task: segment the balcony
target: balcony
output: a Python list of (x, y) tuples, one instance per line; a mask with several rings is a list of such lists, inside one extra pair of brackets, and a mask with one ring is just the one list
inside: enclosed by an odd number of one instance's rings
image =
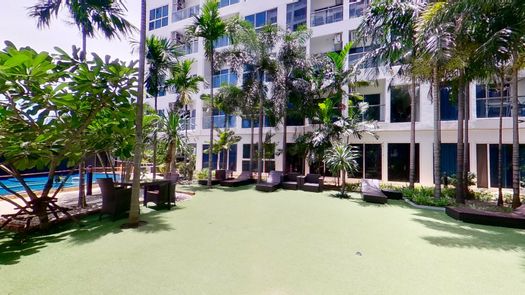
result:
[(357, 1), (353, 2), (355, 3), (350, 3), (349, 10), (349, 16), (350, 18), (354, 18), (361, 17), (368, 6), (370, 1), (368, 0), (361, 0)]
[[(236, 124), (236, 120), (235, 116), (231, 115), (227, 115), (221, 114), (223, 115), (215, 115), (213, 116), (214, 120), (214, 128), (235, 128)], [(211, 125), (211, 116), (207, 115), (206, 114), (203, 118), (203, 129), (210, 129)]]
[(172, 14), (172, 22), (177, 22), (191, 17), (195, 15), (198, 15), (200, 10), (200, 6), (199, 5), (195, 5), (195, 6), (188, 7), (180, 10), (174, 11)]
[(198, 52), (198, 41), (196, 40), (194, 41), (192, 41), (186, 44), (180, 45), (176, 47), (177, 52), (184, 56), (185, 55), (193, 54)]
[[(477, 118), (498, 118), (500, 114), (500, 109), (501, 99), (498, 97), (489, 97), (487, 98), (476, 98), (476, 112)], [(503, 98), (502, 117), (511, 117), (512, 115), (511, 108), (512, 110), (511, 100), (508, 96)], [(525, 116), (525, 97), (521, 96), (518, 99), (518, 116), (523, 117)]]
[(338, 22), (343, 20), (343, 6), (341, 5), (340, 5), (332, 7), (326, 8), (316, 11), (311, 14), (311, 26), (313, 27)]

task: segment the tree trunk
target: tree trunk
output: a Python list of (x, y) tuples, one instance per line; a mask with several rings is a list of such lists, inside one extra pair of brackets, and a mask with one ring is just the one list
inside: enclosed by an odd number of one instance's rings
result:
[(518, 119), (519, 115), (518, 92), (518, 69), (516, 66), (513, 68), (512, 79), (512, 124), (513, 128), (512, 161), (512, 173), (513, 191), (512, 208), (516, 208), (521, 206), (520, 193), (520, 169), (519, 164), (520, 160), (519, 137), (519, 121)]
[(263, 86), (262, 78), (263, 74), (259, 71), (258, 75), (258, 79), (260, 84), (260, 89), (261, 93), (259, 95), (259, 131), (258, 154), (258, 172), (257, 183), (260, 183), (262, 179), (263, 165), (263, 137), (264, 115), (264, 105), (263, 107), (264, 101), (264, 96), (262, 92)]
[(438, 68), (434, 67), (433, 72), (433, 83), (434, 123), (434, 182), (435, 186), (434, 193), (434, 198), (440, 198), (441, 196), (441, 157), (441, 137), (440, 106), (440, 83), (437, 69)]
[(175, 143), (173, 144), (172, 145), (172, 154), (170, 160), (170, 166), (169, 164), (170, 169), (169, 171), (172, 175), (176, 173), (177, 167), (176, 168), (177, 158), (177, 143), (176, 145), (177, 138), (174, 139)]
[(458, 109), (457, 128), (457, 157), (456, 178), (457, 182), (456, 187), (456, 203), (465, 203), (464, 186), (464, 172), (463, 174), (464, 166), (464, 132), (463, 128), (464, 120), (464, 85), (463, 78), (462, 76), (459, 78), (457, 104)]
[(410, 138), (409, 173), (409, 187), (414, 189), (415, 177), (415, 171), (416, 165), (415, 161), (416, 151), (415, 136), (416, 138), (415, 132), (416, 118), (417, 114), (416, 105), (416, 82), (414, 77), (412, 77), (411, 94), (411, 111), (410, 134)]
[[(208, 153), (208, 158), (209, 156), (208, 163), (208, 178), (207, 185), (210, 189), (212, 185), (212, 153), (213, 145), (214, 123), (214, 115), (213, 117), (214, 104), (213, 83), (211, 83), (210, 88), (210, 103), (211, 107), (210, 128), (210, 143)], [(212, 45), (210, 57), (210, 64), (211, 66), (210, 73), (213, 80), (214, 66), (214, 50), (213, 45)]]
[(283, 114), (283, 137), (282, 156), (283, 154), (282, 163), (282, 170), (284, 174), (286, 174), (288, 170), (287, 163), (287, 106), (287, 101), (286, 99)]
[(502, 76), (500, 80), (500, 96), (499, 117), (498, 140), (498, 155), (497, 174), (498, 192), (498, 196), (497, 205), (502, 207), (503, 203), (503, 197), (502, 188), (503, 184), (502, 181), (503, 159), (502, 132), (503, 134), (503, 105), (504, 99), (503, 94), (505, 82), (504, 76)]
[(81, 61), (85, 62), (87, 59), (87, 34), (86, 30), (83, 25), (82, 28), (82, 46)]
[(254, 155), (253, 151), (254, 145), (254, 119), (252, 114), (251, 119), (250, 126), (251, 130), (251, 134), (250, 149), (250, 161), (249, 166), (250, 176), (253, 172), (253, 167)]
[(464, 142), (463, 146), (464, 150), (464, 165), (463, 169), (464, 189), (464, 193), (467, 197), (469, 193), (469, 182), (468, 177), (470, 169), (469, 164), (470, 166), (470, 159), (469, 138), (469, 134), (470, 102), (470, 88), (469, 83), (465, 83), (465, 92), (464, 115)]
[(347, 172), (343, 169), (342, 181), (341, 192), (341, 193), (343, 197), (346, 193), (346, 176)]
[[(157, 122), (157, 125), (155, 129), (154, 128), (153, 141), (153, 179), (155, 182), (156, 178), (157, 166), (156, 162), (157, 158), (157, 130), (159, 126), (159, 122)], [(155, 112), (158, 116), (158, 93), (156, 93), (155, 92), (154, 102), (154, 106)], [(157, 87), (157, 92), (158, 92), (158, 85)]]
[(84, 160), (82, 160), (79, 165), (79, 183), (78, 202), (78, 206), (81, 208), (85, 208), (87, 204), (86, 203), (85, 185), (84, 172), (85, 168), (85, 164)]
[[(188, 117), (185, 125), (185, 139), (188, 140), (188, 124), (190, 124), (191, 120), (191, 115), (188, 115), (188, 107), (189, 106), (185, 105), (185, 112)], [(188, 156), (189, 156), (185, 151), (184, 156), (184, 167), (185, 167), (184, 171), (184, 175), (186, 179), (188, 179), (190, 178), (188, 174), (189, 169), (188, 168)]]
[(136, 111), (135, 145), (134, 149), (133, 166), (133, 177), (132, 194), (129, 215), (129, 226), (136, 227), (139, 225), (139, 215), (140, 217), (139, 206), (140, 179), (142, 152), (142, 146), (143, 140), (142, 136), (143, 130), (143, 112), (144, 107), (143, 103), (144, 95), (144, 85), (145, 63), (145, 50), (146, 28), (146, 0), (141, 0), (141, 19), (140, 32), (139, 55), (138, 89)]

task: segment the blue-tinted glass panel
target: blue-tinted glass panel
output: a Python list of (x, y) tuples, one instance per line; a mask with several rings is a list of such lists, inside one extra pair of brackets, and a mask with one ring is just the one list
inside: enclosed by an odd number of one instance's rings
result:
[(255, 27), (261, 27), (265, 25), (266, 23), (266, 12), (263, 12), (256, 14), (256, 18)]
[(250, 16), (246, 16), (245, 20), (250, 23), (253, 25), (251, 26), (255, 26), (255, 15), (248, 15)]
[(456, 104), (451, 101), (452, 88), (450, 87), (442, 87), (440, 91), (440, 98), (441, 119), (442, 121), (446, 121), (457, 120), (458, 118), (458, 109)]

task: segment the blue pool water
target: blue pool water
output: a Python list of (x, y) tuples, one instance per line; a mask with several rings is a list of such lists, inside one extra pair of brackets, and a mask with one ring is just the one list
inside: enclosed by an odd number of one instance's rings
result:
[[(47, 176), (36, 176), (34, 177), (25, 177), (26, 183), (35, 191), (41, 191), (47, 181)], [(20, 183), (14, 178), (2, 178), (0, 181), (9, 188), (17, 192), (25, 190)], [(72, 174), (64, 185), (64, 187), (78, 187), (79, 182), (78, 179), (78, 174)], [(96, 183), (96, 179), (101, 178), (106, 178), (106, 175), (103, 173), (93, 173), (93, 183)], [(5, 195), (9, 194), (7, 191), (0, 187), (0, 195)], [(59, 186), (60, 182), (54, 183), (53, 187), (55, 188)], [(108, 173), (108, 177), (112, 177), (112, 173)], [(59, 177), (63, 178), (67, 176), (64, 175)], [(119, 179), (119, 175), (117, 173), (117, 180)], [(87, 183), (87, 177), (86, 180)]]

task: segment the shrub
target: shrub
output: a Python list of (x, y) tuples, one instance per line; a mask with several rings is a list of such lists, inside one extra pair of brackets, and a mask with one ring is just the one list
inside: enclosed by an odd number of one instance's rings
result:
[(493, 200), (493, 194), (488, 191), (482, 190), (480, 191), (472, 191), (472, 195), (474, 200), (482, 201), (487, 202)]
[(434, 198), (434, 187), (417, 187), (413, 189), (405, 187), (401, 190), (404, 197), (419, 205), (443, 207), (455, 204), (454, 195), (454, 189), (448, 188), (442, 190), (442, 194), (441, 198), (437, 199)]
[[(467, 178), (467, 182), (468, 186), (472, 186), (476, 184), (476, 176), (474, 173), (470, 172), (468, 172)], [(449, 176), (448, 179), (450, 185), (455, 187), (457, 184), (457, 178), (455, 174)]]
[(354, 183), (347, 183), (346, 186), (346, 191), (356, 192), (360, 192), (361, 190), (361, 182), (358, 182)]
[(401, 192), (403, 192), (402, 191), (404, 187), (402, 186), (398, 186), (390, 184), (381, 184), (380, 187), (381, 189), (394, 191)]
[(196, 174), (198, 180), (204, 180), (208, 178), (208, 174), (209, 172), (208, 168), (205, 168), (197, 172), (197, 176)]

